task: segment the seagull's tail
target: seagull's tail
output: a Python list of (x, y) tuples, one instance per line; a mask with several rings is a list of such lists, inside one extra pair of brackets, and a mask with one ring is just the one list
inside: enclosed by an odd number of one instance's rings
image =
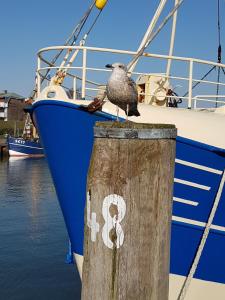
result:
[(140, 116), (140, 114), (138, 110), (137, 111), (137, 106), (135, 102), (135, 105), (129, 105), (128, 116), (138, 116), (136, 117)]

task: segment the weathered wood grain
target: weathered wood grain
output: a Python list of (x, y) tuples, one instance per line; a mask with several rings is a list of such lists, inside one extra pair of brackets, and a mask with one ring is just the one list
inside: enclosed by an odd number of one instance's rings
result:
[[(90, 211), (96, 213), (96, 219), (99, 225), (99, 231), (96, 235), (96, 242), (91, 241), (91, 231), (85, 219), (85, 232), (82, 300), (148, 300), (168, 300), (169, 266), (171, 213), (172, 207), (172, 194), (175, 153), (175, 139), (117, 139), (108, 137), (95, 139), (88, 177), (87, 190), (90, 194)], [(114, 243), (113, 249), (108, 248), (103, 242), (102, 231), (105, 224), (105, 220), (102, 214), (102, 208), (104, 197), (115, 194), (123, 198), (126, 204), (126, 214), (120, 223), (124, 234), (124, 242), (118, 249), (116, 245), (117, 234), (115, 228), (110, 230), (108, 239)], [(108, 212), (109, 218), (115, 216), (119, 218), (118, 206), (112, 204)], [(160, 130), (171, 128), (176, 131), (173, 125), (161, 125)], [(150, 124), (150, 129), (154, 128), (154, 124)], [(119, 131), (125, 128), (118, 128)], [(104, 127), (104, 124), (98, 125)], [(136, 127), (140, 128), (141, 124)]]

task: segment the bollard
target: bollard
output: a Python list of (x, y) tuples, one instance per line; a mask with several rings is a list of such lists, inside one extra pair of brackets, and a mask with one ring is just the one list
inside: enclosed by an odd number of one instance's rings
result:
[(82, 300), (167, 300), (169, 287), (170, 235), (172, 212), (172, 199), (174, 170), (176, 129), (174, 125), (160, 124), (141, 124), (129, 122), (97, 122), (94, 131), (95, 139), (89, 169), (87, 187), (87, 200), (85, 216), (85, 230), (84, 253)]

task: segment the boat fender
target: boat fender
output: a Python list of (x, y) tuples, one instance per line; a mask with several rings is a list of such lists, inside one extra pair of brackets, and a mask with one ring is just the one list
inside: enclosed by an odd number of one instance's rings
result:
[(103, 9), (107, 2), (107, 0), (96, 0), (95, 5), (98, 9), (102, 10)]

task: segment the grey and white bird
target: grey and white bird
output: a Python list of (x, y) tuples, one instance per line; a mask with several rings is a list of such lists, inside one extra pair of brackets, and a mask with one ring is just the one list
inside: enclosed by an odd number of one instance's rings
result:
[(138, 94), (135, 82), (127, 75), (127, 68), (125, 64), (119, 63), (115, 63), (113, 64), (107, 64), (106, 67), (112, 69), (112, 73), (108, 81), (106, 88), (106, 93), (108, 100), (119, 107), (124, 110), (127, 116), (141, 116), (137, 108), (138, 98)]

